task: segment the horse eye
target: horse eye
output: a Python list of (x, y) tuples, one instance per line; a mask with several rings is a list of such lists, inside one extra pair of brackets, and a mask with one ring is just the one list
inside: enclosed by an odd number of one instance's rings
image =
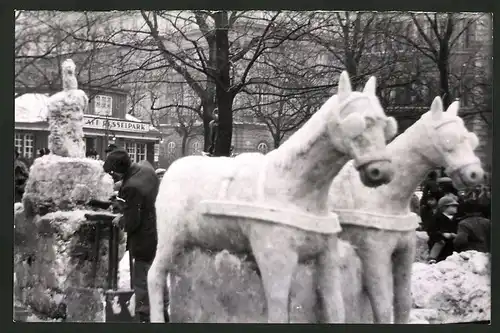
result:
[(448, 133), (444, 139), (443, 137), (442, 144), (445, 150), (450, 152), (454, 150), (463, 140), (463, 138), (456, 133)]

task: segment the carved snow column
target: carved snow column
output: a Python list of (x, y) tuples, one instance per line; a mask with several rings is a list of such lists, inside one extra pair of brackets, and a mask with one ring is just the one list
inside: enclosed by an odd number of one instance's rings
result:
[(50, 134), (48, 139), (49, 143), (49, 148), (53, 154), (65, 157), (75, 157), (80, 158), (85, 157), (83, 138), (83, 119), (84, 111), (88, 105), (88, 98), (84, 92), (78, 89), (78, 85), (75, 73), (76, 66), (72, 60), (67, 60), (62, 63), (62, 79), (63, 91), (51, 96), (51, 100), (49, 106), (49, 128)]
[[(85, 158), (83, 144), (83, 114), (89, 100), (82, 90), (78, 90), (75, 74), (75, 64), (69, 59), (62, 64), (63, 80), (63, 91), (51, 96), (49, 104), (49, 147), (51, 153), (35, 160), (30, 170), (30, 174), (26, 184), (23, 204), (15, 207), (15, 258), (17, 301), (30, 306), (33, 310), (53, 318), (64, 318), (68, 321), (104, 321), (104, 289), (107, 285), (110, 227), (98, 226), (99, 222), (87, 220), (86, 214), (112, 213), (106, 210), (95, 209), (89, 205), (91, 200), (108, 201), (113, 193), (113, 179), (103, 171), (102, 162)], [(125, 246), (121, 246), (118, 257), (123, 256)]]

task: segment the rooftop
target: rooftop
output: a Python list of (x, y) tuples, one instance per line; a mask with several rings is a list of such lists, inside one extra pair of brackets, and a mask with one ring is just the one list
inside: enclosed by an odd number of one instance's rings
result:
[[(49, 97), (45, 94), (35, 94), (27, 93), (15, 98), (15, 122), (32, 123), (43, 122), (47, 121), (48, 117), (48, 111)], [(126, 114), (125, 119), (126, 121), (137, 122), (144, 122), (129, 114)], [(157, 129), (150, 125), (150, 129), (156, 131)], [(115, 119), (117, 118), (108, 117), (108, 119)], [(99, 116), (97, 115), (89, 115), (92, 116)]]

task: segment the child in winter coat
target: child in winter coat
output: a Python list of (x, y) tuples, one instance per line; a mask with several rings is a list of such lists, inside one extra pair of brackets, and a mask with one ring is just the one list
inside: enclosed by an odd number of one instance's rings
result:
[(458, 226), (455, 218), (456, 212), (457, 214), (458, 203), (453, 196), (443, 196), (438, 202), (438, 210), (428, 227), (429, 242), (428, 243), (430, 249), (429, 262), (431, 263), (443, 260), (453, 253), (454, 249), (453, 240), (456, 236)]

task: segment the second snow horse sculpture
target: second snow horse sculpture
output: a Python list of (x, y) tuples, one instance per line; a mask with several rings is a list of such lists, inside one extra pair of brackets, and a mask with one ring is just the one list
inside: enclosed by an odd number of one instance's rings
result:
[(336, 215), (329, 211), (328, 192), (333, 179), (347, 161), (353, 158), (363, 184), (373, 187), (388, 183), (393, 173), (390, 157), (386, 150), (386, 142), (397, 133), (396, 120), (386, 116), (376, 96), (375, 76), (369, 79), (362, 92), (353, 91), (346, 71), (339, 78), (338, 94), (331, 97), (309, 121), (280, 147), (266, 155), (258, 153), (244, 153), (234, 158), (191, 156), (180, 159), (173, 163), (165, 175), (156, 200), (158, 239), (156, 256), (148, 274), (148, 285), (152, 322), (163, 322), (163, 293), (167, 272), (175, 272), (175, 260), (187, 247), (196, 246), (204, 250), (219, 251), (226, 249), (235, 253), (252, 253), (260, 271), (267, 303), (268, 321), (275, 323), (289, 323), (289, 295), (292, 276), (299, 262), (314, 258), (317, 264), (317, 291), (320, 296), (321, 320), (325, 322), (342, 323), (345, 317), (340, 282), (340, 273), (338, 265), (337, 234), (340, 230)]
[(395, 173), (393, 180), (386, 185), (375, 188), (369, 188), (359, 181), (355, 169), (355, 162), (348, 162), (333, 181), (330, 191), (330, 202), (341, 223), (342, 231), (339, 236), (352, 244), (362, 262), (362, 283), (365, 294), (361, 294), (359, 308), (349, 311), (352, 316), (361, 316), (367, 296), (372, 309), (374, 323), (408, 323), (411, 306), (411, 273), (415, 255), (417, 216), (410, 212), (410, 199), (417, 187), (425, 178), (427, 173), (437, 167), (444, 166), (457, 188), (474, 185), (482, 182), (484, 173), (479, 159), (473, 151), (478, 145), (478, 137), (466, 129), (462, 120), (457, 114), (459, 107), (458, 101), (451, 104), (445, 113), (441, 98), (436, 96), (429, 111), (403, 133), (395, 138), (387, 147), (392, 157)]

